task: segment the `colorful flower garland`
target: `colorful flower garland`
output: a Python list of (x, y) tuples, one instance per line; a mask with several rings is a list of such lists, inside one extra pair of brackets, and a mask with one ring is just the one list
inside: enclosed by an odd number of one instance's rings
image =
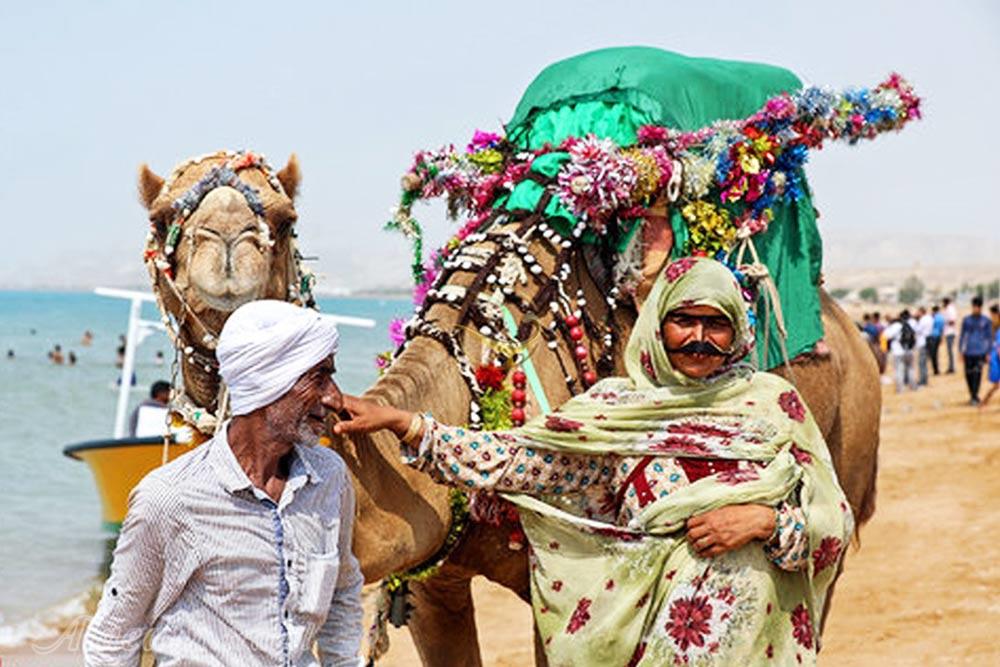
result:
[[(815, 87), (769, 99), (758, 113), (740, 121), (722, 121), (694, 132), (680, 132), (664, 126), (639, 127), (636, 146), (623, 149), (608, 139), (570, 137), (558, 146), (518, 152), (501, 135), (477, 131), (463, 154), (450, 145), (437, 151), (419, 151), (402, 181), (402, 195), (387, 228), (401, 231), (413, 244), (414, 301), (419, 305), (447, 257), (468, 235), (478, 231), (498, 197), (510, 191), (528, 176), (534, 158), (557, 150), (568, 154), (568, 160), (560, 169), (550, 190), (580, 221), (574, 237), (589, 229), (599, 238), (607, 235), (611, 221), (640, 218), (644, 208), (663, 195), (691, 206), (683, 216), (692, 229), (688, 253), (710, 254), (729, 249), (740, 239), (767, 230), (777, 204), (796, 200), (804, 193), (800, 170), (811, 149), (819, 149), (827, 139), (855, 143), (901, 127), (920, 116), (920, 101), (907, 81), (894, 73), (874, 88), (837, 92)], [(465, 213), (469, 220), (452, 239), (425, 261), (422, 255), (422, 229), (411, 213), (414, 202), (446, 196), (450, 218)]]

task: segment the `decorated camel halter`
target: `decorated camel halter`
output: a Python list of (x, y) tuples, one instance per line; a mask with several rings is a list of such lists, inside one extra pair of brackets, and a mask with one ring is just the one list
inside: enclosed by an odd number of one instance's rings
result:
[[(218, 364), (214, 355), (219, 333), (208, 326), (191, 307), (173, 279), (179, 245), (184, 240), (184, 226), (210, 192), (220, 187), (231, 187), (243, 196), (258, 222), (257, 232), (263, 245), (273, 248), (274, 244), (259, 191), (239, 177), (240, 170), (254, 168), (262, 172), (273, 190), (284, 195), (283, 187), (263, 155), (243, 151), (237, 152), (226, 151), (200, 156), (179, 165), (163, 185), (165, 191), (187, 169), (208, 159), (227, 157), (223, 164), (213, 167), (195, 184), (171, 203), (172, 214), (162, 246), (152, 228), (147, 236), (144, 257), (165, 327), (179, 357), (208, 373), (218, 373)], [(314, 277), (302, 267), (302, 257), (296, 248), (294, 231), (289, 231), (288, 276), (288, 300), (306, 305), (313, 303), (311, 291)], [(205, 406), (196, 406), (176, 382), (170, 406), (202, 432), (211, 434), (219, 421)], [(180, 310), (176, 323), (169, 317), (161, 284)], [(220, 385), (220, 393), (217, 400), (219, 417), (225, 412), (227, 396), (224, 385)], [(186, 324), (192, 325), (198, 345), (183, 339), (181, 329)], [(188, 253), (194, 253), (193, 238), (188, 237)]]

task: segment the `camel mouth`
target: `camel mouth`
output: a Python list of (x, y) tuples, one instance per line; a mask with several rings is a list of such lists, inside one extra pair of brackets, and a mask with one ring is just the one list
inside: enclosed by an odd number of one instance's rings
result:
[(207, 305), (213, 309), (222, 312), (229, 313), (234, 311), (241, 306), (258, 298), (258, 290), (254, 289), (253, 290), (237, 292), (227, 285), (222, 291), (217, 292), (213, 292), (200, 288), (196, 288), (199, 298)]

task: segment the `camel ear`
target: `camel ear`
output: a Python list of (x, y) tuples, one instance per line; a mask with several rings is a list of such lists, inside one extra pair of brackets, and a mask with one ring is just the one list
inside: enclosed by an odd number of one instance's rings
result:
[(286, 194), (289, 198), (294, 200), (297, 194), (301, 176), (299, 164), (297, 157), (293, 152), (290, 156), (286, 166), (277, 173), (276, 176)]
[(146, 209), (149, 209), (158, 196), (164, 184), (164, 179), (156, 174), (145, 163), (140, 166), (139, 171), (138, 188), (140, 200)]

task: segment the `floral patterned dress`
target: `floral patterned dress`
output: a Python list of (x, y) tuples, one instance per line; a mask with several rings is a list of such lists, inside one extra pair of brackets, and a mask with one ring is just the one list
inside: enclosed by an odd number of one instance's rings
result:
[[(712, 260), (685, 258), (670, 264), (655, 281), (625, 348), (626, 377), (606, 378), (549, 414), (506, 432), (476, 433), (428, 421), (413, 463), (438, 480), (473, 490), (493, 489), (516, 505), (530, 548), (532, 603), (535, 623), (550, 665), (581, 667), (683, 665), (814, 664), (819, 640), (816, 630), (840, 557), (853, 529), (853, 517), (839, 484), (823, 436), (795, 388), (778, 376), (754, 371), (742, 362), (751, 350), (753, 335), (740, 288), (729, 269)], [(660, 335), (665, 314), (690, 305), (711, 306), (728, 317), (735, 334), (722, 370), (710, 378), (690, 378), (673, 367)], [(758, 503), (778, 510), (773, 536), (711, 558), (701, 557), (686, 539), (686, 520), (718, 507)]]
[[(426, 416), (424, 435), (418, 452), (410, 452), (407, 461), (439, 482), (475, 491), (501, 491), (560, 497), (562, 502), (575, 504), (578, 510), (588, 517), (626, 526), (649, 504), (709, 475), (734, 481), (757, 475), (763, 464), (755, 461), (707, 459), (654, 456), (641, 457), (610, 454), (596, 456), (567, 452), (552, 452), (517, 445), (510, 436), (471, 431), (464, 428), (444, 425)], [(781, 569), (792, 571), (804, 568), (808, 554), (804, 514), (791, 498), (778, 504), (774, 533), (762, 546), (767, 557)]]

